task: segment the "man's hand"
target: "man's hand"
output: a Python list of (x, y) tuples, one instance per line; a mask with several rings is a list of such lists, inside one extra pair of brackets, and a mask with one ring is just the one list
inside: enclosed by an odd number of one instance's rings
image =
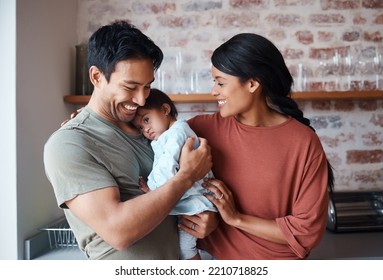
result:
[(195, 182), (201, 179), (209, 172), (212, 167), (212, 159), (210, 147), (207, 142), (207, 140), (203, 138), (199, 138), (200, 142), (200, 146), (196, 149), (193, 149), (194, 138), (189, 137), (186, 142), (182, 149), (179, 162), (180, 164), (180, 171), (176, 174), (185, 175), (189, 178), (194, 182)]

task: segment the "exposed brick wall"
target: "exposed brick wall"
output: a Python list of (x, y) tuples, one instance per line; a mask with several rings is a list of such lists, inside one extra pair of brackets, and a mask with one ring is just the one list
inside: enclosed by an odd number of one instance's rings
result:
[[(182, 53), (183, 68), (187, 76), (191, 76), (191, 71), (196, 72), (202, 85), (199, 91), (205, 91), (210, 85), (209, 67), (211, 53), (221, 43), (235, 34), (242, 32), (254, 32), (265, 36), (274, 42), (283, 54), (288, 65), (292, 67), (299, 63), (314, 68), (323, 54), (333, 55), (336, 50), (343, 55), (350, 50), (365, 52), (383, 45), (383, 0), (212, 0), (208, 1), (172, 0), (131, 1), (121, 0), (79, 0), (78, 25), (78, 43), (86, 41), (90, 34), (100, 26), (118, 19), (129, 20), (155, 41), (164, 51), (165, 56), (163, 76), (168, 85), (175, 86), (174, 74), (175, 65)], [(383, 189), (383, 100), (371, 101), (300, 101), (299, 105), (311, 120), (335, 169), (336, 180), (336, 190), (362, 190)], [(216, 104), (178, 104), (181, 117), (188, 118), (198, 113), (208, 113), (217, 110)], [(311, 80), (311, 90), (334, 86), (333, 77), (326, 77), (326, 82)], [(352, 76), (352, 87), (359, 87), (358, 74)], [(374, 81), (370, 80), (367, 84), (373, 86)]]
[(310, 119), (320, 138), (329, 158), (335, 170), (337, 190), (362, 190), (383, 189), (383, 100), (373, 100), (371, 101), (326, 101), (304, 102), (304, 112)]

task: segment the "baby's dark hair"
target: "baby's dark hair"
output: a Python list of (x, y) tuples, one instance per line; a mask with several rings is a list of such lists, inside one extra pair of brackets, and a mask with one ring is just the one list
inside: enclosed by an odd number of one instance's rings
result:
[(168, 95), (160, 90), (155, 88), (150, 89), (150, 94), (149, 96), (146, 100), (144, 106), (141, 106), (141, 108), (150, 109), (161, 109), (163, 104), (167, 104), (169, 105), (171, 109), (169, 113), (169, 116), (177, 120), (178, 112), (175, 105)]

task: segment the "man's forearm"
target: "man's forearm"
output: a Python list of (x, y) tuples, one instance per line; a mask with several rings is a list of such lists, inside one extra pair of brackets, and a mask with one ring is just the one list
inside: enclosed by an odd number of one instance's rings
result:
[(191, 177), (180, 174), (172, 178), (166, 183), (155, 190), (130, 200), (120, 203), (116, 212), (119, 218), (116, 219), (115, 223), (120, 225), (118, 231), (109, 232), (115, 236), (118, 235), (118, 247), (121, 249), (128, 247), (145, 236), (158, 226), (168, 215), (185, 192), (192, 186), (193, 182), (190, 178)]

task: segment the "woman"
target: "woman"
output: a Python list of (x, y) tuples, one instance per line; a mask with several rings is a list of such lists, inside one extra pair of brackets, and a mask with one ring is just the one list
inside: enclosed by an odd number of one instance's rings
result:
[[(293, 80), (281, 54), (271, 42), (260, 35), (247, 33), (236, 35), (216, 49), (212, 56), (212, 72), (214, 83), (212, 94), (217, 98), (219, 113), (197, 116), (189, 120), (190, 127), (200, 136), (207, 139), (212, 149), (213, 163), (213, 172), (218, 179), (210, 179), (206, 181), (205, 187), (216, 195), (206, 195), (219, 210), (222, 220), (218, 228), (206, 238), (199, 241), (199, 246), (218, 259), (302, 259), (307, 257), (312, 249), (319, 244), (327, 224), (328, 187), (333, 187), (333, 174), (318, 137), (298, 106), (290, 96)], [(186, 227), (182, 227), (186, 231), (191, 231)]]

